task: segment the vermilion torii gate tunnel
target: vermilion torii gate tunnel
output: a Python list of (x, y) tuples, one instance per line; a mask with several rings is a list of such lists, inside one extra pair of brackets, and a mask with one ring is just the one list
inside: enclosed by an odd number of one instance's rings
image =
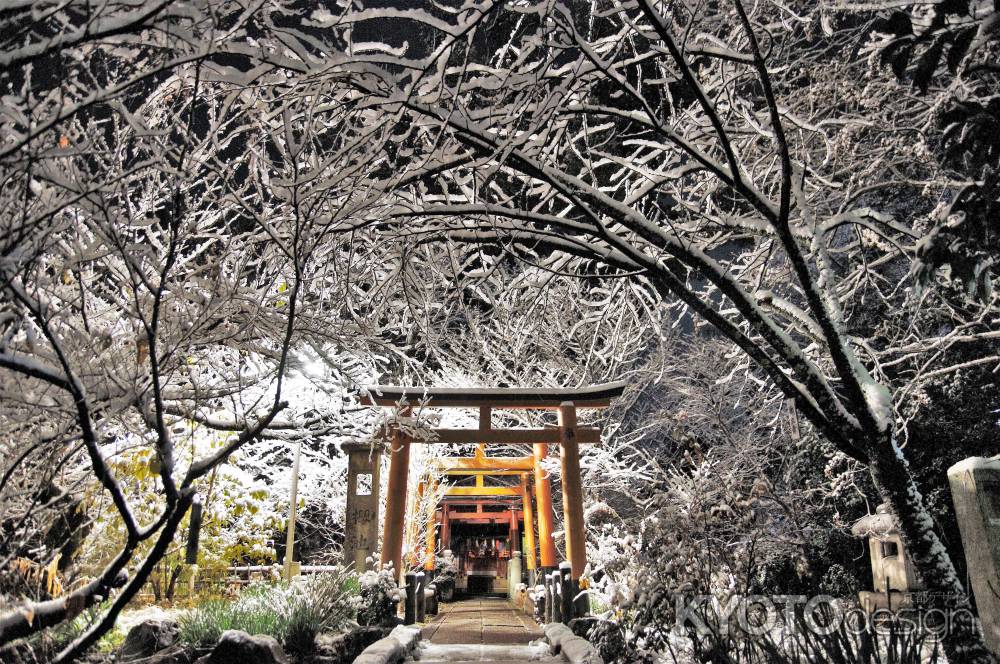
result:
[[(524, 558), (529, 573), (553, 570), (558, 563), (553, 536), (553, 515), (551, 480), (542, 465), (549, 454), (549, 445), (558, 444), (560, 449), (566, 551), (574, 583), (578, 585), (587, 563), (579, 454), (579, 445), (600, 443), (600, 429), (576, 425), (578, 408), (605, 408), (624, 391), (624, 382), (573, 389), (496, 388), (492, 389), (432, 388), (368, 386), (361, 403), (372, 406), (395, 407), (404, 399), (426, 399), (430, 408), (478, 408), (479, 429), (434, 429), (427, 440), (414, 439), (396, 427), (388, 432), (390, 453), (381, 557), (382, 566), (391, 562), (398, 575), (403, 571), (402, 553), (406, 523), (410, 444), (477, 444), (476, 454), (471, 457), (440, 457), (433, 462), (446, 480), (462, 476), (475, 478), (472, 486), (459, 486), (449, 482), (427, 521), (425, 570), (434, 571), (437, 550), (451, 548), (453, 535), (464, 528), (468, 534), (481, 524), (506, 525), (506, 542), (512, 552), (521, 550), (520, 532), (524, 532)], [(359, 567), (374, 550), (378, 532), (373, 513), (378, 504), (379, 460), (367, 447), (345, 446), (350, 455), (345, 560), (354, 560)], [(507, 409), (557, 410), (559, 425), (537, 428), (493, 429), (492, 412)], [(514, 457), (492, 457), (485, 454), (487, 445), (531, 445), (532, 454)], [(499, 486), (486, 484), (490, 477), (503, 477), (515, 483)], [(537, 520), (538, 538), (533, 537)]]

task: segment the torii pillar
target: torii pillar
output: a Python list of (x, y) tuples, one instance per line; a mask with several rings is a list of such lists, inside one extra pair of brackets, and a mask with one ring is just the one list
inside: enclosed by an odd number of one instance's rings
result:
[[(435, 501), (428, 501), (427, 510), (427, 520), (425, 542), (425, 556), (424, 569), (429, 578), (433, 578), (433, 574), (436, 567), (436, 552), (437, 544), (436, 540), (437, 528), (437, 513)], [(438, 487), (436, 482), (432, 482), (430, 486), (430, 495), (436, 496)]]
[(552, 500), (551, 478), (546, 470), (541, 466), (548, 454), (548, 443), (535, 443), (533, 447), (534, 457), (534, 486), (537, 512), (540, 567), (543, 573), (548, 573), (554, 570), (558, 564), (556, 550), (552, 535), (554, 518)]
[(520, 489), (521, 487), (522, 507), (524, 517), (525, 543), (525, 562), (529, 577), (530, 584), (534, 585), (536, 581), (536, 576), (535, 572), (537, 565), (534, 518), (534, 512), (532, 504), (531, 496), (528, 489), (528, 475), (524, 473), (521, 477)]
[[(394, 576), (399, 580), (403, 574), (402, 565), (402, 551), (404, 534), (406, 507), (407, 485), (409, 466), (410, 438), (399, 429), (395, 429), (392, 434), (390, 463), (388, 476), (381, 559), (382, 566), (392, 563)], [(407, 416), (411, 413), (408, 407), (401, 411), (401, 416)]]
[[(577, 438), (577, 424), (576, 409), (572, 402), (564, 402), (559, 406), (558, 415), (560, 434), (562, 481), (562, 490), (567, 556), (570, 562), (574, 590), (578, 592), (581, 578), (587, 565), (586, 546), (583, 509), (582, 503), (583, 499), (579, 455), (579, 444)], [(589, 607), (589, 598), (585, 595), (574, 599), (577, 615), (587, 615)]]

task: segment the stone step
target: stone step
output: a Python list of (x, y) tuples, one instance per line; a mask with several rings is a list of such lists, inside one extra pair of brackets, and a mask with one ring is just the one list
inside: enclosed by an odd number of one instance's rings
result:
[(519, 662), (536, 662), (544, 664), (564, 663), (562, 657), (550, 655), (547, 644), (518, 645), (456, 644), (434, 644), (422, 641), (412, 661), (422, 664), (458, 664), (478, 662), (491, 662), (495, 664), (511, 664)]

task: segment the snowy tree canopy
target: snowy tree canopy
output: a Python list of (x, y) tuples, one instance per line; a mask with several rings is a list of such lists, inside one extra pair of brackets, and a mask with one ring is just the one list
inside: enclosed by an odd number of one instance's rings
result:
[[(916, 406), (939, 382), (1000, 365), (994, 288), (997, 199), (996, 9), (991, 2), (898, 3), (886, 11), (831, 2), (494, 2), (126, 2), (18, 2), (0, 12), (0, 444), (4, 511), (0, 567), (31, 550), (56, 553), (44, 540), (79, 504), (78, 490), (91, 486), (110, 508), (100, 517), (122, 537), (91, 578), (61, 597), (33, 602), (0, 617), (0, 643), (39, 631), (113, 595), (105, 616), (59, 654), (57, 661), (72, 660), (106, 631), (172, 544), (190, 505), (236, 452), (254, 481), (286, 462), (289, 443), (303, 441), (317, 465), (308, 490), (318, 497), (336, 443), (368, 434), (374, 415), (359, 412), (351, 396), (371, 381), (567, 385), (635, 377), (685, 389), (667, 365), (672, 334), (726, 345), (726, 394), (749, 402), (757, 394), (768, 417), (784, 398), (843, 456), (869, 468), (881, 497), (895, 510), (925, 582), (935, 591), (963, 591), (904, 457)], [(144, 502), (119, 462), (143, 459), (154, 502)], [(948, 653), (985, 657), (968, 631), (958, 631)], [(593, 463), (618, 463), (634, 441), (625, 425), (621, 446)], [(636, 408), (656, 408), (656, 395), (641, 394)], [(750, 434), (724, 449), (746, 451)], [(614, 486), (628, 471), (602, 475)]]

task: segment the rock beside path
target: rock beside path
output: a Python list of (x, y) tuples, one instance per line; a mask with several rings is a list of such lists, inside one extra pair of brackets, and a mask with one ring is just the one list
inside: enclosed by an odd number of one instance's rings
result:
[(223, 633), (215, 647), (210, 654), (197, 660), (197, 664), (289, 664), (289, 661), (277, 640), (270, 636), (264, 635), (258, 635), (252, 636), (242, 630), (228, 630)]
[(120, 655), (123, 661), (127, 661), (135, 659), (147, 658), (160, 651), (170, 647), (176, 642), (179, 631), (179, 625), (173, 620), (158, 620), (148, 619), (134, 626), (128, 631), (120, 650)]

